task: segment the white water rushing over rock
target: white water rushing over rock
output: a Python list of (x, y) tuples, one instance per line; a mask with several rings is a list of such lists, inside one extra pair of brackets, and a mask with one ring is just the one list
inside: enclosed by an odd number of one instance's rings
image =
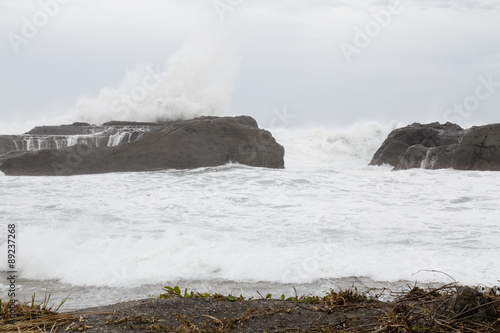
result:
[(98, 147), (100, 146), (99, 141), (99, 137), (92, 135), (78, 135), (52, 136), (42, 137), (35, 135), (25, 135), (21, 138), (17, 138), (12, 140), (15, 146), (17, 151), (35, 151), (45, 149), (59, 149), (76, 145), (76, 144), (81, 143)]
[(18, 136), (13, 136), (12, 142), (15, 150), (22, 151), (36, 151), (44, 149), (59, 149), (74, 146), (78, 144), (95, 147), (112, 147), (121, 144), (131, 142), (133, 137), (134, 131), (138, 133), (135, 139), (141, 137), (148, 129), (143, 127), (138, 129), (130, 128), (126, 128), (113, 130), (114, 133), (107, 133), (111, 130), (85, 135), (52, 135), (48, 136), (34, 135), (27, 134)]
[[(47, 287), (56, 301), (71, 293), (67, 309), (147, 297), (148, 294), (159, 294), (163, 285), (176, 285), (201, 291), (228, 292), (256, 296), (255, 291), (292, 295), (294, 285), (300, 293), (320, 294), (336, 286), (400, 286), (410, 281), (448, 283), (451, 279), (444, 274), (418, 271), (439, 269), (464, 284), (495, 286), (500, 278), (500, 244), (500, 225), (498, 221), (500, 173), (446, 170), (428, 170), (416, 169), (394, 172), (388, 167), (367, 167), (373, 153), (394, 126), (369, 123), (348, 129), (274, 130), (273, 134), (286, 150), (284, 171), (234, 165), (190, 170), (63, 177), (0, 177), (0, 214), (3, 224), (16, 223), (18, 231), (19, 294), (27, 299), (35, 292), (41, 296)], [(6, 230), (1, 229), (1, 250), (6, 253)], [(0, 271), (7, 272), (6, 260), (0, 261)], [(6, 281), (3, 274), (1, 280), (3, 298)]]

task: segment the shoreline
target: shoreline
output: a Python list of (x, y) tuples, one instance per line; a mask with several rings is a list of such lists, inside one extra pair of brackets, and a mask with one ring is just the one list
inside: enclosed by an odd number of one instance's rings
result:
[[(180, 286), (189, 290), (213, 293), (239, 295), (258, 298), (258, 292), (264, 295), (269, 293), (273, 295), (294, 295), (294, 287), (300, 295), (321, 295), (333, 288), (337, 290), (355, 288), (362, 293), (371, 290), (375, 292), (387, 289), (394, 291), (402, 291), (411, 288), (417, 281), (403, 280), (391, 282), (374, 280), (367, 277), (345, 277), (343, 278), (321, 279), (313, 282), (305, 283), (285, 283), (287, 284), (264, 282), (247, 282), (208, 280), (189, 280), (167, 281), (161, 284), (148, 284), (140, 286), (117, 287), (101, 286), (75, 286), (55, 280), (34, 280), (19, 278), (15, 297), (22, 302), (31, 301), (33, 295), (37, 296), (35, 301), (43, 301), (45, 293), (50, 294), (53, 301), (57, 303), (69, 296), (62, 310), (64, 312), (72, 312), (91, 307), (108, 305), (147, 298), (151, 295), (161, 294), (163, 285)], [(440, 286), (447, 282), (417, 282), (421, 288), (432, 288)], [(8, 276), (0, 272), (0, 278), (4, 279)], [(386, 297), (381, 300), (390, 300)]]
[[(189, 292), (174, 288), (167, 289), (159, 297), (118, 303), (111, 305), (88, 308), (69, 313), (47, 313), (45, 326), (37, 325), (44, 332), (180, 332), (371, 332), (455, 332), (459, 331), (488, 332), (498, 332), (500, 328), (500, 295), (498, 286), (490, 289), (465, 287), (452, 283), (436, 288), (422, 288), (415, 286), (406, 292), (392, 293), (396, 300), (388, 302), (379, 300), (364, 293), (359, 293), (355, 288), (337, 291), (332, 290), (324, 296), (299, 296), (273, 298), (269, 295), (249, 299), (227, 295)], [(0, 331), (17, 332), (15, 326), (0, 326)], [(57, 316), (58, 326), (51, 326), (50, 316)]]

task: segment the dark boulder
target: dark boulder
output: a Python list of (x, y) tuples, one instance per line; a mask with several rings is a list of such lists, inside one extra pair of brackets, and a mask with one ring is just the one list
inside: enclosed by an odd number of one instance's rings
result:
[(475, 288), (461, 286), (457, 286), (456, 291), (451, 298), (438, 305), (436, 312), (441, 316), (450, 320), (465, 320), (472, 322), (486, 323), (499, 318), (499, 314), (494, 304), (495, 303), (494, 298), (479, 291)]
[(457, 292), (452, 299), (449, 310), (458, 317), (468, 317), (472, 316), (479, 317), (499, 317), (495, 307), (492, 303), (492, 299), (475, 289), (470, 287), (461, 287), (457, 287)]
[(448, 123), (444, 124), (434, 123), (423, 125), (415, 123), (408, 126), (394, 130), (375, 153), (370, 164), (375, 165), (390, 164), (396, 169), (422, 168), (431, 169), (453, 168), (463, 170), (500, 170), (500, 124), (478, 126), (465, 130), (456, 124)]
[(473, 127), (468, 130), (461, 139), (460, 143), (456, 148), (451, 166), (455, 169), (466, 170), (487, 170), (500, 171), (500, 124), (491, 124), (493, 125), (477, 126)]
[(94, 147), (82, 144), (57, 150), (52, 149), (26, 153), (0, 161), (0, 170), (7, 175), (68, 175), (89, 174), (113, 172), (152, 171), (170, 169), (186, 169), (221, 165), (231, 162), (260, 167), (277, 168), (284, 168), (284, 148), (276, 142), (270, 132), (259, 128), (252, 117), (203, 117), (190, 120), (173, 122), (145, 133), (134, 141), (111, 147)]

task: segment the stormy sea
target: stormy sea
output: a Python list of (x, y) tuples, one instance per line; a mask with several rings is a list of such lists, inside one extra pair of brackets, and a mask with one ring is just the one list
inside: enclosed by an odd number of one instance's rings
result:
[[(394, 171), (390, 165), (370, 166), (370, 160), (392, 130), (412, 123), (449, 122), (464, 126), (498, 123), (500, 80), (499, 62), (500, 6), (492, 1), (324, 1), (180, 1), (56, 0), (28, 1), (0, 0), (0, 31), (3, 37), (0, 66), (0, 164), (5, 153), (65, 148), (87, 139), (95, 147), (109, 147), (127, 143), (141, 135), (140, 131), (117, 131), (110, 134), (66, 135), (43, 139), (26, 133), (36, 126), (86, 123), (100, 125), (110, 121), (163, 122), (191, 119), (202, 116), (251, 116), (284, 147), (284, 168), (272, 169), (229, 162), (215, 167), (63, 176), (8, 176), (0, 173), (0, 299), (9, 300), (10, 277), (15, 267), (15, 298), (21, 301), (43, 300), (46, 294), (57, 304), (67, 297), (63, 312), (160, 295), (164, 286), (178, 286), (183, 290), (259, 297), (263, 295), (323, 295), (331, 289), (355, 288), (374, 294), (411, 288), (417, 282), (422, 288), (456, 282), (460, 285), (493, 287), (500, 284), (500, 172), (414, 169)], [(8, 237), (15, 228), (15, 265), (9, 264)], [(490, 146), (492, 156), (498, 151), (496, 142)]]
[[(387, 288), (402, 289), (417, 282), (423, 284), (442, 284), (457, 281), (462, 284), (492, 286), (498, 283), (500, 250), (498, 217), (500, 176), (497, 172), (413, 169), (393, 172), (389, 166), (368, 166), (373, 154), (397, 123), (366, 122), (341, 128), (272, 129), (273, 136), (285, 147), (285, 169), (270, 169), (231, 164), (216, 167), (153, 172), (119, 173), (62, 177), (20, 177), (0, 175), (0, 214), (2, 225), (15, 224), (17, 245), (17, 296), (22, 300), (30, 300), (33, 293), (42, 299), (47, 291), (56, 303), (68, 296), (65, 310), (108, 304), (161, 294), (163, 286), (178, 286), (190, 290), (252, 296), (264, 293), (294, 295), (294, 287), (299, 293), (320, 295), (332, 288)], [(0, 262), (2, 299), (8, 297), (7, 259)], [(7, 228), (1, 228), (1, 253), (7, 253)], [(27, 136), (24, 149), (39, 149)], [(115, 136), (107, 144), (115, 144), (123, 137)], [(65, 144), (73, 144), (69, 136)]]

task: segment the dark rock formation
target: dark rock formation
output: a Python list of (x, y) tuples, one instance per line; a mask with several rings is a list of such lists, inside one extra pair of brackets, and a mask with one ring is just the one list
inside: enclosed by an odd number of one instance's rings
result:
[[(140, 126), (161, 126), (161, 124), (149, 122), (143, 122), (125, 121), (111, 121), (103, 124), (103, 126), (135, 126), (133, 127)], [(73, 126), (75, 124), (74, 122)]]
[(442, 303), (437, 307), (436, 312), (446, 318), (453, 319), (467, 319), (468, 321), (479, 322), (487, 322), (493, 319), (499, 318), (500, 313), (496, 310), (494, 298), (483, 293), (474, 288), (461, 286), (456, 286), (456, 293), (448, 300)]
[(270, 132), (258, 128), (256, 121), (252, 117), (204, 117), (157, 126), (137, 139), (111, 147), (97, 147), (83, 143), (60, 149), (50, 149), (24, 153), (17, 156), (0, 159), (0, 170), (7, 175), (71, 175), (115, 172), (148, 171), (171, 169), (183, 169), (222, 165), (231, 162), (261, 167), (284, 168), (284, 148), (275, 141)]
[(8, 154), (11, 150), (12, 151), (18, 150), (16, 146), (16, 142), (17, 136), (11, 135), (1, 135), (0, 138), (0, 155)]
[(0, 135), (0, 160), (5, 158), (3, 155), (13, 151), (35, 151), (45, 149), (58, 149), (73, 145), (78, 143), (96, 148), (100, 147), (117, 145), (123, 143), (134, 141), (146, 132), (160, 128), (165, 125), (150, 123), (123, 122), (112, 122), (98, 126), (85, 123), (74, 123), (70, 125), (50, 126), (39, 126), (22, 135)]
[(481, 126), (476, 126), (466, 130), (455, 124), (449, 123), (444, 124), (434, 123), (422, 125), (414, 122), (414, 124), (392, 131), (382, 145), (374, 155), (370, 164), (375, 165), (390, 164), (396, 169), (422, 168), (431, 169), (453, 168), (463, 170), (500, 170), (500, 124), (496, 124)]
[(124, 121), (112, 121), (99, 126), (93, 125), (86, 123), (76, 122), (70, 125), (46, 126), (37, 126), (25, 134), (30, 135), (50, 135), (55, 136), (78, 135), (91, 135), (102, 132), (109, 131), (110, 129), (139, 128), (158, 128), (162, 126), (161, 124)]
[(453, 157), (451, 168), (463, 170), (489, 170), (500, 171), (500, 124), (493, 124), (491, 125), (480, 126), (470, 128), (461, 139), (460, 143), (456, 148)]
[(459, 317), (468, 317), (472, 316), (483, 317), (498, 317), (498, 314), (493, 304), (491, 304), (492, 300), (488, 297), (476, 289), (469, 287), (457, 287), (457, 291), (452, 300), (449, 310)]
[(92, 134), (100, 130), (104, 130), (104, 127), (97, 126), (93, 126), (87, 123), (74, 123), (70, 125), (48, 126), (38, 126), (34, 128), (25, 134), (34, 135), (81, 135)]

